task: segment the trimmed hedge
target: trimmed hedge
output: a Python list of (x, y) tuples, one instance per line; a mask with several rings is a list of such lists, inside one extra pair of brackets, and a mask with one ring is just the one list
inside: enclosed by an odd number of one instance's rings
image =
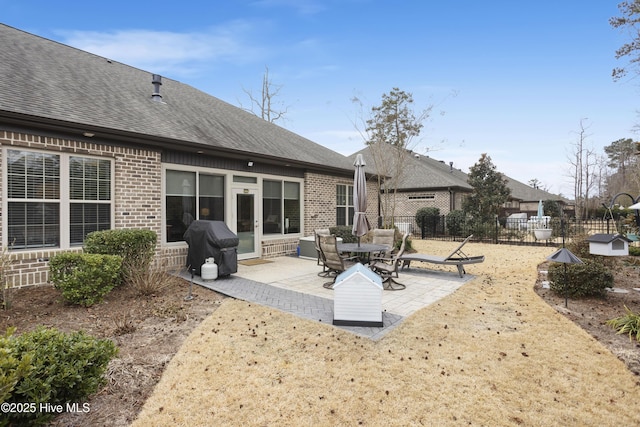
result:
[(47, 423), (55, 414), (37, 412), (41, 402), (53, 405), (64, 405), (68, 403), (79, 403), (97, 391), (104, 382), (103, 376), (110, 360), (117, 355), (118, 350), (112, 341), (105, 339), (97, 339), (81, 331), (69, 333), (64, 333), (55, 329), (39, 328), (16, 337), (12, 335), (13, 329), (8, 330), (4, 337), (0, 338), (0, 352), (9, 354), (13, 360), (8, 363), (0, 358), (0, 378), (11, 378), (11, 386), (6, 389), (6, 393), (0, 395), (0, 402), (16, 403), (34, 405), (25, 411), (3, 414), (6, 418), (0, 421), (0, 425), (37, 425)]
[(96, 231), (88, 234), (84, 241), (83, 248), (85, 253), (93, 254), (114, 255), (121, 256), (125, 262), (124, 269), (124, 274), (128, 273), (129, 266), (137, 268), (146, 269), (150, 264), (154, 256), (157, 239), (157, 235), (154, 231), (145, 229), (117, 229), (113, 230)]
[(420, 228), (420, 230), (425, 232), (429, 235), (435, 235), (437, 226), (440, 220), (440, 212), (439, 208), (433, 207), (424, 207), (419, 209), (416, 213), (415, 219), (417, 224)]
[(584, 264), (572, 264), (566, 265), (566, 280), (564, 272), (564, 265), (560, 263), (553, 263), (549, 268), (548, 276), (550, 281), (550, 289), (560, 296), (575, 297), (606, 296), (606, 287), (613, 287), (614, 279), (612, 274), (602, 263), (589, 259), (584, 259)]
[(446, 218), (446, 226), (449, 233), (453, 236), (463, 236), (463, 231), (465, 227), (466, 221), (466, 215), (464, 211), (460, 210), (454, 210), (447, 213)]
[(71, 303), (88, 306), (101, 302), (106, 294), (110, 292), (113, 288), (121, 283), (122, 277), (122, 257), (115, 255), (108, 255), (73, 253), (69, 252), (55, 255), (50, 259), (50, 279), (53, 283), (55, 288), (60, 289), (64, 298)]

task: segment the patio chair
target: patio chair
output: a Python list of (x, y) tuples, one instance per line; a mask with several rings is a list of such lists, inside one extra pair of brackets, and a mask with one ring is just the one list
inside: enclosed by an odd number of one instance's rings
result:
[(402, 268), (409, 267), (411, 262), (414, 261), (444, 265), (454, 265), (457, 267), (459, 275), (461, 279), (466, 272), (464, 266), (470, 264), (479, 263), (483, 262), (485, 258), (484, 255), (480, 256), (467, 256), (462, 250), (463, 246), (474, 236), (470, 235), (452, 252), (446, 257), (413, 253), (415, 254), (407, 254), (402, 256)]
[(344, 257), (339, 254), (337, 247), (337, 238), (333, 235), (319, 235), (319, 246), (324, 262), (324, 266), (328, 271), (328, 276), (333, 276), (333, 281), (323, 284), (324, 287), (328, 289), (332, 289), (336, 279), (337, 275), (356, 264), (353, 257)]
[(371, 258), (374, 260), (377, 259), (387, 259), (391, 257), (394, 250), (395, 242), (395, 229), (374, 229), (372, 243), (378, 245), (385, 245), (389, 247), (389, 250), (385, 252), (380, 252), (372, 254)]
[(383, 288), (386, 290), (401, 290), (407, 287), (403, 284), (398, 282), (393, 279), (393, 274), (396, 278), (400, 278), (398, 273), (400, 262), (405, 250), (406, 240), (409, 234), (405, 233), (403, 236), (401, 246), (397, 253), (392, 256), (391, 258), (374, 260), (370, 265), (369, 268), (381, 276), (383, 280)]
[(322, 277), (326, 277), (330, 274), (325, 265), (323, 255), (321, 251), (319, 241), (319, 237), (324, 235), (325, 236), (331, 235), (330, 231), (327, 227), (326, 229), (318, 229), (314, 230), (315, 242), (315, 246), (317, 253), (317, 265), (323, 265), (323, 270), (317, 275)]

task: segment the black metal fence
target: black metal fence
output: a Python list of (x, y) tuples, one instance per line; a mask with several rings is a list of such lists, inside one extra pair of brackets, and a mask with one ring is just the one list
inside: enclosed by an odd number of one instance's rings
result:
[(417, 221), (415, 216), (394, 216), (394, 225), (402, 232), (412, 233), (413, 238), (443, 240), (464, 240), (468, 235), (473, 235), (472, 241), (499, 244), (561, 246), (563, 237), (569, 239), (576, 235), (585, 234), (590, 235), (598, 233), (626, 233), (625, 227), (620, 221), (592, 219), (588, 220), (578, 220), (571, 218), (562, 221), (558, 218), (553, 218), (549, 221), (547, 227), (551, 230), (549, 238), (535, 232), (536, 226), (535, 222), (528, 219), (499, 218), (494, 222), (480, 222), (458, 218), (449, 218), (449, 222), (445, 215), (428, 218), (421, 222)]

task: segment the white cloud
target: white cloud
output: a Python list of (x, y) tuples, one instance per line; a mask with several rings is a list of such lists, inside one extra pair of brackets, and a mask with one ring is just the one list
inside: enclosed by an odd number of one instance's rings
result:
[(254, 27), (245, 21), (235, 21), (222, 26), (216, 27), (208, 31), (179, 33), (175, 32), (131, 29), (104, 32), (90, 31), (75, 31), (62, 33), (64, 43), (101, 56), (141, 68), (166, 72), (170, 70), (172, 74), (185, 75), (210, 67), (211, 62), (245, 63), (263, 59), (268, 50), (248, 41), (253, 32)]

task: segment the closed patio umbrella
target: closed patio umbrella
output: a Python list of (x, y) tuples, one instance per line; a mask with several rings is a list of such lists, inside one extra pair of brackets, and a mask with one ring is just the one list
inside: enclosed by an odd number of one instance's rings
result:
[(538, 220), (541, 221), (544, 214), (543, 204), (542, 200), (539, 200), (537, 212)]
[(355, 168), (354, 179), (354, 192), (353, 190), (354, 213), (352, 233), (358, 237), (358, 245), (360, 245), (360, 238), (370, 230), (370, 225), (366, 215), (367, 205), (366, 182), (366, 178), (364, 170), (366, 164), (363, 158), (362, 154), (358, 154), (354, 163)]

